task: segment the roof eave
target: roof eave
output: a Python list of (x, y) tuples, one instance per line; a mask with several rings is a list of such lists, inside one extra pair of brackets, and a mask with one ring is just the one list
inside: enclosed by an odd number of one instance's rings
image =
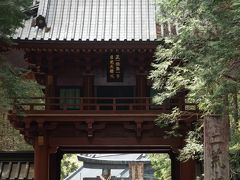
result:
[(17, 48), (26, 49), (30, 48), (31, 49), (114, 49), (144, 49), (148, 49), (155, 50), (158, 45), (162, 43), (162, 41), (160, 40), (134, 41), (136, 40), (130, 41), (122, 41), (118, 40), (114, 41), (84, 41), (80, 40), (78, 41), (54, 40), (56, 41), (50, 40), (39, 40), (17, 39), (13, 39), (14, 43), (15, 43), (14, 47)]

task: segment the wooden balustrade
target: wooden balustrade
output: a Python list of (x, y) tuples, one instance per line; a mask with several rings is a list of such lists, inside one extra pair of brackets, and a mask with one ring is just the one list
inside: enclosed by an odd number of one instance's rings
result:
[(184, 102), (179, 98), (175, 98), (167, 101), (161, 105), (157, 105), (152, 103), (152, 99), (149, 97), (117, 97), (119, 98), (113, 97), (114, 98), (108, 97), (50, 97), (47, 98), (43, 97), (35, 97), (33, 98), (14, 98), (14, 109), (18, 111), (30, 112), (37, 111), (49, 111), (53, 110), (68, 111), (97, 111), (143, 111), (141, 112), (150, 111), (169, 111), (176, 107), (180, 108), (180, 110), (193, 111), (197, 111), (197, 105), (193, 103), (188, 103)]

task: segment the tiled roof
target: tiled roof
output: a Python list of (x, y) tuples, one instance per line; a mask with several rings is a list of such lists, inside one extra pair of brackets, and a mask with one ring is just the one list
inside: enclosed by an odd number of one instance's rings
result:
[(34, 158), (33, 152), (8, 152), (10, 153), (4, 152), (0, 152), (0, 179), (2, 180), (11, 179), (15, 179), (22, 180), (20, 179), (29, 180), (33, 180), (34, 176), (34, 169), (33, 156)]
[(102, 169), (105, 168), (110, 168), (111, 170), (111, 176), (115, 179), (129, 179), (129, 166), (128, 168), (129, 163), (136, 162), (143, 162), (144, 164), (144, 179), (150, 179), (155, 180), (154, 175), (153, 169), (152, 169), (150, 161), (146, 153), (136, 153), (106, 154), (102, 153), (104, 154), (79, 154), (78, 156), (78, 160), (83, 162), (83, 166), (78, 169), (68, 176), (65, 180), (75, 180), (92, 179), (96, 179), (96, 177), (102, 174)]
[[(67, 177), (66, 176), (65, 180), (81, 180), (89, 178), (95, 179), (102, 174), (102, 170), (101, 168), (97, 169), (87, 168), (81, 167), (75, 171)], [(117, 177), (126, 178), (129, 176), (129, 170), (123, 169), (112, 169), (111, 172), (111, 176), (113, 177)], [(114, 179), (116, 178), (112, 178)]]
[(78, 156), (78, 160), (80, 161), (104, 164), (104, 163), (119, 164), (127, 164), (130, 162), (141, 162), (150, 163), (150, 161), (147, 155), (148, 154), (137, 153), (139, 154), (133, 153), (125, 153), (121, 154), (79, 154)]
[(155, 0), (40, 0), (38, 12), (37, 14), (45, 17), (47, 26), (50, 29), (46, 30), (46, 27), (42, 29), (36, 26), (32, 26), (33, 18), (24, 21), (24, 28), (19, 28), (13, 38), (15, 39), (30, 40), (44, 40), (77, 41), (133, 41), (153, 41), (157, 39), (155, 12)]

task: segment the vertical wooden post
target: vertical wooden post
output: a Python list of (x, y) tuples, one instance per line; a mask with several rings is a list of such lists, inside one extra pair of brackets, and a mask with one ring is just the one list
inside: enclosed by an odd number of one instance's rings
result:
[(177, 159), (176, 154), (174, 152), (170, 152), (169, 155), (169, 156), (171, 160), (171, 179), (174, 180), (180, 180), (180, 169), (179, 167), (180, 163)]
[[(136, 75), (136, 96), (139, 97), (146, 97), (146, 90), (147, 82), (145, 74), (140, 74)], [(147, 108), (146, 105), (147, 104), (145, 100), (143, 99), (139, 100), (138, 99), (136, 103), (145, 104), (145, 106), (143, 105), (137, 106), (138, 110), (141, 110), (139, 109), (143, 110)]]
[(189, 160), (185, 162), (180, 162), (180, 180), (194, 180), (195, 178), (195, 170), (196, 172), (195, 166), (195, 162), (193, 160)]
[(46, 100), (46, 107), (47, 105), (46, 109), (52, 109), (53, 107), (51, 104), (55, 101), (47, 98), (52, 97), (56, 96), (55, 95), (55, 87), (54, 76), (52, 75), (47, 75), (47, 79), (46, 90), (45, 95), (47, 99)]
[(94, 84), (94, 75), (92, 74), (84, 74), (83, 77), (83, 93), (84, 97), (93, 97), (94, 95), (94, 88), (93, 90)]
[(56, 178), (56, 180), (60, 179), (61, 167), (62, 154), (59, 152), (58, 151), (50, 153), (49, 158), (49, 179), (52, 180), (52, 179), (55, 180)]
[(94, 92), (93, 88), (94, 82), (94, 74), (92, 74), (93, 70), (93, 64), (92, 64), (93, 62), (91, 57), (86, 57), (85, 60), (85, 69), (83, 75), (83, 91), (84, 91), (83, 93), (84, 97), (92, 97)]
[(147, 82), (146, 75), (144, 74), (138, 74), (136, 77), (136, 89), (137, 87), (136, 92), (137, 97), (146, 97), (146, 90)]
[(48, 160), (49, 162), (48, 147), (46, 137), (42, 136), (37, 136), (36, 138), (35, 136), (34, 149), (34, 179), (37, 180), (48, 180)]
[[(86, 97), (93, 97), (94, 95), (94, 75), (92, 74), (84, 74), (83, 79), (83, 96)], [(81, 105), (83, 102), (83, 105), (86, 104), (90, 104), (94, 103), (94, 100), (92, 99), (88, 99), (84, 100), (82, 103), (81, 101)], [(89, 106), (83, 106), (85, 110), (87, 109), (91, 109), (93, 107)]]
[[(52, 55), (50, 55), (47, 57), (48, 69), (46, 80), (46, 87), (45, 94), (46, 98), (50, 97), (54, 97), (55, 95), (55, 86), (54, 69), (54, 63), (53, 59), (54, 60)], [(54, 102), (55, 101), (48, 99), (46, 99), (46, 109), (54, 109), (54, 107), (50, 104)]]
[(208, 180), (229, 180), (229, 157), (228, 153), (229, 143), (228, 145), (229, 139), (229, 135), (228, 131), (229, 127), (227, 118), (224, 118), (220, 116), (206, 116), (204, 119), (204, 179)]
[(173, 152), (171, 152), (170, 151), (169, 156), (171, 160), (171, 179), (174, 180), (194, 180), (195, 178), (195, 162), (192, 160), (190, 160), (186, 162), (180, 162), (177, 158), (177, 154)]
[(147, 80), (146, 65), (146, 60), (144, 56), (138, 56), (137, 63), (137, 71), (138, 71), (136, 75), (136, 95), (139, 97), (146, 97), (147, 94), (146, 93)]
[(129, 163), (129, 179), (132, 180), (144, 180), (144, 163), (142, 162), (131, 162), (133, 163)]

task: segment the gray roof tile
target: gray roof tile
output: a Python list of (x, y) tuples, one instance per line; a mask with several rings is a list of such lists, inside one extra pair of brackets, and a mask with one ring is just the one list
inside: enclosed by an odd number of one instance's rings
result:
[(33, 40), (64, 40), (71, 41), (69, 40), (80, 41), (78, 40), (87, 41), (102, 41), (100, 40), (109, 41), (109, 40), (116, 41), (118, 40), (123, 41), (146, 41), (148, 40), (153, 41), (157, 38), (155, 14), (155, 0), (40, 0), (38, 14), (46, 17), (47, 27), (50, 27), (50, 31), (46, 32), (45, 29), (40, 29), (37, 27), (32, 27), (32, 18), (24, 22), (24, 28), (19, 28), (13, 38)]
[(4, 180), (5, 179), (18, 179), (18, 180), (22, 179), (29, 180), (33, 180), (34, 176), (34, 173), (33, 152), (0, 152), (0, 179)]

